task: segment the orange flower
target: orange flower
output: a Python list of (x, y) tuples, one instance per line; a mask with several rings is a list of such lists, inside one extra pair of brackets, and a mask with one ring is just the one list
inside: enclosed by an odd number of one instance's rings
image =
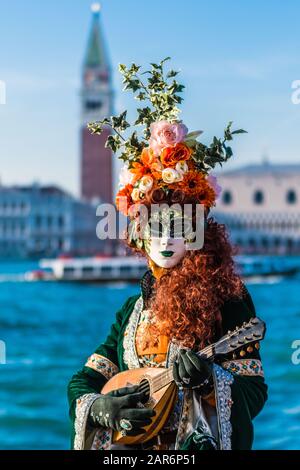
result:
[(195, 170), (191, 170), (184, 175), (183, 180), (179, 182), (176, 189), (180, 189), (187, 195), (196, 197), (198, 199), (199, 203), (204, 205), (207, 207), (211, 207), (214, 205), (216, 197), (215, 192), (208, 182), (203, 174)]
[(201, 190), (204, 185), (205, 181), (205, 179), (204, 175), (195, 170), (191, 170), (184, 174), (183, 179), (182, 181), (178, 183), (178, 187), (183, 190), (186, 194), (193, 196), (196, 196)]
[(133, 203), (131, 195), (134, 188), (132, 184), (128, 184), (118, 192), (116, 198), (116, 203), (117, 209), (125, 215), (128, 215), (128, 212), (129, 208)]
[(206, 180), (205, 179), (205, 183), (206, 183), (198, 195), (198, 197), (199, 203), (204, 205), (205, 207), (209, 207), (209, 208), (215, 205), (216, 197), (215, 192), (212, 187), (208, 184)]
[(130, 170), (134, 175), (133, 179), (132, 184), (134, 184), (144, 176), (147, 175), (152, 175), (156, 179), (161, 179), (161, 164), (158, 159), (149, 148), (144, 148), (142, 152), (140, 162), (134, 162)]
[(192, 154), (192, 149), (191, 149), (186, 145), (182, 143), (178, 143), (180, 144), (177, 144), (173, 147), (168, 147), (164, 148), (161, 154), (161, 161), (165, 167), (174, 167), (180, 161), (184, 161), (189, 160)]

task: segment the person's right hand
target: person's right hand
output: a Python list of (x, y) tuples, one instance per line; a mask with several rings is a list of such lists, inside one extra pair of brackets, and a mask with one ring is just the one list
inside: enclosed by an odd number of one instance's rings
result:
[(146, 431), (142, 428), (150, 424), (151, 424), (151, 418), (156, 414), (154, 410), (147, 408), (136, 408), (137, 403), (147, 400), (144, 392), (138, 392), (139, 386), (135, 386), (122, 388), (104, 395), (100, 395), (93, 403), (90, 410), (90, 419), (94, 425), (109, 428), (118, 431), (124, 431), (119, 422), (124, 419), (129, 421), (133, 429), (125, 431), (127, 436), (135, 436), (141, 434)]

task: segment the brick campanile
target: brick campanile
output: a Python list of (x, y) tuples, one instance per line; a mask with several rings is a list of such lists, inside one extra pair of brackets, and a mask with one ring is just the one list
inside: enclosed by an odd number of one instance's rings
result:
[(112, 202), (113, 198), (113, 171), (112, 152), (104, 147), (106, 139), (110, 132), (110, 129), (105, 130), (102, 135), (92, 135), (86, 127), (87, 123), (102, 119), (113, 114), (113, 92), (112, 87), (111, 72), (100, 24), (100, 5), (96, 3), (92, 5), (92, 24), (83, 69), (81, 97), (81, 113), (82, 117), (81, 122), (81, 196), (83, 199), (95, 202)]

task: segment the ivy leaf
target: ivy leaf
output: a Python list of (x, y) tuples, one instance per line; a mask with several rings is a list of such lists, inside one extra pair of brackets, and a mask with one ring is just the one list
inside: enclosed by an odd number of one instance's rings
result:
[(233, 123), (234, 122), (230, 121), (227, 126), (224, 132), (224, 136), (225, 140), (229, 141), (232, 140), (231, 127)]
[(237, 134), (241, 134), (248, 133), (247, 131), (242, 129), (237, 129), (239, 130), (236, 130), (232, 132), (231, 131), (231, 135)]
[(172, 59), (170, 58), (172, 57), (167, 56), (169, 57), (167, 57), (160, 62), (161, 68), (164, 64), (164, 63)]
[(89, 123), (88, 122), (87, 127), (91, 132), (93, 134), (101, 135), (104, 129), (104, 126), (110, 124), (110, 119), (106, 118), (105, 119), (91, 123)]
[(117, 135), (109, 135), (106, 141), (105, 147), (108, 148), (109, 148), (115, 153), (121, 146), (122, 145), (120, 137)]
[(119, 71), (122, 75), (123, 74), (127, 72), (127, 68), (126, 65), (122, 64), (119, 64)]
[(114, 116), (111, 118), (112, 126), (114, 129), (122, 131), (126, 130), (129, 126), (130, 128), (130, 124), (126, 121), (127, 111), (125, 111), (118, 116)]
[(140, 92), (136, 97), (135, 95), (135, 99), (139, 100), (140, 101), (144, 101), (146, 98), (146, 93), (144, 92)]
[(129, 71), (129, 73), (133, 75), (137, 73), (140, 69), (141, 67), (136, 65), (136, 64), (133, 63), (130, 68)]
[(224, 145), (225, 152), (226, 156), (226, 160), (227, 160), (233, 156), (233, 152), (231, 147), (228, 147)]
[(151, 122), (151, 115), (152, 117), (151, 109), (148, 107), (144, 108), (141, 108), (137, 109), (138, 115), (138, 117), (136, 121), (135, 120), (135, 125), (143, 124), (145, 123), (147, 124), (150, 120)]
[(170, 70), (167, 74), (166, 76), (167, 78), (171, 78), (176, 77), (179, 73), (179, 72), (174, 70)]
[(135, 92), (140, 89), (141, 89), (140, 81), (137, 79), (127, 78), (129, 79), (125, 79), (124, 84), (125, 82), (124, 90), (131, 90), (134, 92)]

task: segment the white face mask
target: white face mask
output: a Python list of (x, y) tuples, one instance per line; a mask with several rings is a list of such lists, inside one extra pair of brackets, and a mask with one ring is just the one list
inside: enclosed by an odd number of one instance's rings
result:
[[(182, 233), (183, 226), (182, 211), (167, 207), (154, 214), (151, 218), (144, 233), (145, 237), (144, 244), (144, 248), (151, 260), (158, 266), (164, 268), (172, 268), (175, 266), (182, 260), (186, 253), (187, 249), (187, 240), (186, 236), (190, 233), (192, 228), (191, 223), (185, 225), (184, 237)], [(170, 223), (172, 217), (173, 224)]]
[(158, 237), (153, 237), (147, 242), (146, 250), (149, 256), (154, 263), (160, 267), (165, 268), (172, 268), (178, 264), (182, 260), (185, 255), (186, 251), (186, 243), (184, 238)]

